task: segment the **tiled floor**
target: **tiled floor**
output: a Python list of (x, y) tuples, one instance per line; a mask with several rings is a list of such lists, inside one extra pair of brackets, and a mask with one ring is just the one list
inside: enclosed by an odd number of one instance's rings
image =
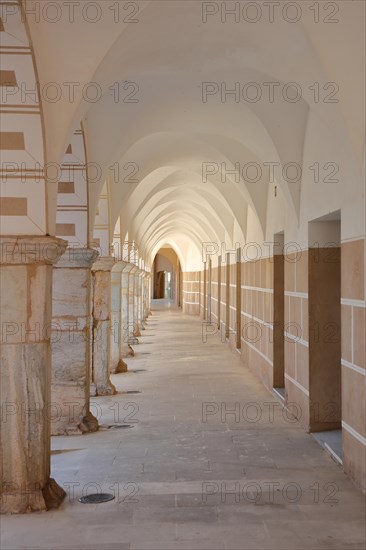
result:
[[(52, 475), (69, 493), (60, 510), (42, 514), (2, 517), (1, 549), (139, 550), (294, 549), (365, 549), (365, 498), (323, 449), (295, 422), (284, 415), (280, 404), (241, 363), (239, 358), (215, 337), (203, 344), (201, 320), (183, 315), (172, 307), (165, 309), (158, 307), (148, 321), (148, 326), (136, 348), (136, 357), (128, 361), (130, 372), (112, 377), (119, 391), (117, 396), (93, 399), (93, 409), (103, 428), (96, 434), (53, 438)], [(98, 505), (80, 504), (77, 499), (83, 494), (102, 491), (116, 494), (116, 500)], [(107, 429), (106, 425), (128, 423), (130, 428)], [(142, 391), (135, 394), (126, 391)]]

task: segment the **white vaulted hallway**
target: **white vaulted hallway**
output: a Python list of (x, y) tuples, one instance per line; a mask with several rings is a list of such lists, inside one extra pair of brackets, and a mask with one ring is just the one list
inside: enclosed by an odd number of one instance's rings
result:
[(366, 179), (365, 174), (366, 0), (0, 0), (0, 550), (366, 550)]
[[(52, 475), (69, 494), (58, 509), (50, 512), (3, 517), (2, 524), (1, 548), (12, 550), (30, 549), (57, 550), (227, 550), (245, 549), (338, 550), (363, 549), (365, 508), (363, 495), (310, 434), (306, 434), (278, 397), (268, 391), (240, 360), (239, 355), (223, 345), (219, 334), (205, 336), (208, 327), (199, 318), (186, 315), (169, 301), (154, 300), (152, 311), (129, 365), (129, 372), (111, 376), (118, 394), (91, 399), (91, 409), (100, 424), (99, 432), (71, 437), (52, 437)], [(116, 499), (102, 504), (83, 504), (78, 501), (81, 496), (98, 492), (113, 493)]]

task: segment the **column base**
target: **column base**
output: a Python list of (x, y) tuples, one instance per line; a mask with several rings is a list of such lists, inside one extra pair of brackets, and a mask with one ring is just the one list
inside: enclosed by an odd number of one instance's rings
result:
[(128, 365), (121, 359), (120, 359), (117, 364), (111, 371), (112, 374), (116, 374), (123, 373), (128, 371)]
[(114, 385), (110, 382), (106, 384), (95, 384), (95, 392), (96, 390), (95, 396), (106, 396), (113, 395), (117, 393), (117, 391)]
[(64, 436), (81, 435), (98, 431), (99, 427), (98, 421), (90, 412), (82, 418), (79, 423), (61, 425), (53, 429), (51, 428), (51, 436)]
[(128, 343), (125, 350), (123, 350), (122, 355), (122, 357), (134, 357), (135, 353), (132, 347)]
[(37, 487), (33, 490), (17, 488), (12, 491), (3, 492), (1, 496), (0, 513), (3, 514), (21, 514), (33, 512), (40, 512), (58, 508), (66, 496), (66, 492), (59, 486), (53, 478), (49, 478), (46, 484), (43, 488)]
[(97, 418), (89, 411), (83, 418), (81, 423), (80, 426), (82, 433), (91, 433), (95, 432), (99, 430), (99, 426)]

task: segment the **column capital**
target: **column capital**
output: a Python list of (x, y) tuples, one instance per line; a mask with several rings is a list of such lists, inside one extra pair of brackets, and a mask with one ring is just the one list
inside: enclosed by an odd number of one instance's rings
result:
[(134, 264), (127, 262), (125, 262), (125, 266), (123, 270), (123, 273), (129, 273), (133, 270), (132, 269), (136, 267)]
[(92, 266), (92, 271), (111, 271), (112, 267), (116, 264), (116, 261), (114, 257), (108, 256), (102, 256), (97, 259), (97, 260)]
[(64, 253), (67, 247), (68, 241), (56, 237), (44, 235), (40, 236), (32, 235), (0, 236), (0, 264), (5, 265), (42, 264), (52, 265), (58, 261)]
[(95, 249), (87, 247), (82, 248), (78, 248), (68, 247), (62, 257), (58, 261), (55, 265), (56, 268), (91, 268), (92, 266), (97, 260), (99, 256), (99, 252)]
[(119, 273), (123, 272), (128, 265), (129, 265), (128, 262), (120, 260), (121, 261), (117, 261), (112, 268), (113, 273), (114, 272)]

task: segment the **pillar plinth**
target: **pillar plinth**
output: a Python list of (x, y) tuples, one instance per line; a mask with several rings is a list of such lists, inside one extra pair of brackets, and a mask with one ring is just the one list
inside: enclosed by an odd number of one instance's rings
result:
[(1, 248), (0, 265), (2, 289), (7, 289), (1, 293), (2, 342), (1, 351), (1, 400), (3, 407), (1, 426), (2, 479), (1, 492), (1, 513), (21, 513), (46, 510), (58, 507), (66, 494), (50, 476), (50, 429), (51, 405), (51, 343), (52, 265), (60, 259), (68, 243), (61, 239), (45, 236), (5, 236), (0, 239)]
[(70, 435), (98, 431), (98, 424), (97, 420), (90, 411), (90, 339), (92, 335), (92, 327), (90, 311), (90, 297), (91, 267), (99, 255), (96, 250), (88, 248), (68, 248), (54, 267), (53, 274), (52, 377), (51, 397), (53, 410), (53, 415), (51, 419), (51, 435)]
[(115, 263), (115, 259), (111, 257), (101, 257), (92, 265), (93, 297), (93, 335), (92, 368), (92, 389), (91, 393), (94, 395), (112, 395), (116, 393), (116, 389), (110, 379), (110, 345), (111, 323), (111, 270)]

